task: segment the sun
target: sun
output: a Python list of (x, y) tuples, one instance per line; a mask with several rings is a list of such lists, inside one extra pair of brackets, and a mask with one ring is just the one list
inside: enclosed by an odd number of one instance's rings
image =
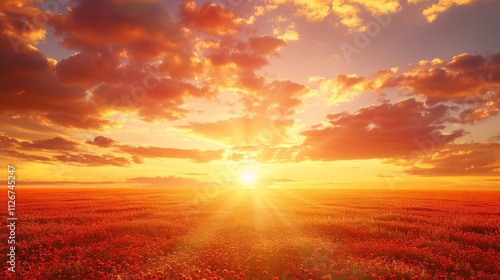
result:
[(242, 172), (240, 176), (240, 181), (247, 186), (252, 185), (257, 181), (257, 174), (252, 170), (246, 170)]

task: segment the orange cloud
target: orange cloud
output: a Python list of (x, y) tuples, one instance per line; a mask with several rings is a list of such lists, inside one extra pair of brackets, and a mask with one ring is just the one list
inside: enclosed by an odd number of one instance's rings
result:
[[(137, 114), (145, 122), (155, 122), (165, 120), (177, 120), (188, 116), (191, 112), (185, 105), (186, 99), (213, 97), (222, 91), (245, 92), (262, 90), (266, 80), (254, 72), (269, 64), (268, 57), (278, 55), (278, 50), (286, 45), (285, 41), (269, 36), (254, 36), (245, 40), (234, 36), (243, 32), (243, 27), (250, 23), (225, 7), (209, 3), (198, 8), (194, 2), (185, 1), (182, 5), (179, 21), (170, 19), (166, 8), (162, 3), (154, 1), (130, 1), (126, 3), (105, 0), (98, 3), (79, 1), (64, 14), (51, 15), (49, 22), (54, 28), (56, 34), (62, 37), (61, 46), (79, 51), (55, 65), (56, 81), (67, 88), (78, 89), (80, 101), (84, 101), (85, 106), (79, 107), (82, 114), (67, 114), (60, 111), (47, 114), (47, 120), (66, 127), (98, 129), (114, 125), (99, 117), (116, 111)], [(109, 17), (109, 11), (113, 11), (113, 17)]]
[(407, 170), (408, 174), (427, 176), (469, 176), (473, 175), (490, 176), (500, 176), (500, 143), (472, 143), (470, 144), (462, 144), (448, 145), (442, 149), (425, 155), (413, 166)]
[(30, 141), (19, 141), (18, 139), (10, 137), (0, 133), (0, 145), (4, 148), (12, 149), (35, 150), (40, 150), (63, 151), (76, 151), (79, 144), (76, 142), (59, 137), (55, 137), (48, 139), (42, 139)]
[(500, 53), (487, 56), (464, 54), (456, 55), (449, 63), (439, 60), (437, 67), (431, 62), (423, 61), (416, 68), (405, 73), (393, 80), (393, 86), (398, 86), (403, 89), (409, 89), (413, 95), (420, 95), (426, 97), (429, 104), (433, 104), (450, 101), (460, 105), (458, 108), (459, 113), (454, 118), (456, 122), (463, 123), (474, 123), (491, 117), (497, 115), (500, 110)]
[[(62, 86), (55, 74), (55, 67), (44, 55), (28, 45), (20, 45), (16, 53), (13, 49), (5, 36), (0, 36), (0, 59), (4, 65), (0, 70), (0, 81), (3, 85), (0, 90), (3, 100), (0, 104), (0, 109), (3, 114), (10, 113), (38, 115), (59, 125), (93, 129), (108, 125), (112, 122), (101, 118), (100, 114), (89, 104), (85, 100), (85, 93), (82, 88)], [(72, 120), (77, 121), (73, 125)]]
[[(169, 148), (133, 146), (120, 144), (110, 138), (99, 136), (85, 142), (85, 143), (103, 148), (107, 148), (111, 147), (115, 148), (113, 153), (101, 154), (84, 152), (80, 152), (79, 147), (79, 143), (59, 137), (47, 139), (28, 141), (21, 141), (15, 138), (9, 137), (4, 134), (0, 134), (0, 154), (21, 159), (32, 160), (50, 164), (57, 162), (80, 166), (102, 166), (106, 165), (119, 166), (127, 166), (131, 164), (131, 161), (137, 164), (144, 163), (142, 158), (172, 158), (189, 159), (195, 162), (202, 163), (220, 159), (222, 158), (223, 150), (186, 150)], [(23, 153), (16, 150), (21, 149), (35, 152), (42, 150), (51, 152), (52, 156), (43, 156)], [(116, 154), (118, 153), (125, 154), (131, 156), (131, 160)]]
[(465, 131), (460, 129), (446, 135), (442, 132), (449, 108), (443, 104), (433, 107), (426, 107), (425, 104), (414, 99), (409, 99), (393, 104), (384, 104), (362, 108), (353, 113), (336, 113), (328, 115), (329, 124), (315, 129), (305, 131), (300, 134), (306, 137), (296, 160), (338, 160), (359, 159), (390, 158), (409, 155), (414, 151), (420, 149), (418, 143), (427, 139), (440, 139), (438, 146), (442, 146), (464, 135)]
[(79, 145), (78, 143), (73, 141), (67, 140), (61, 137), (54, 137), (54, 138), (43, 140), (34, 140), (30, 142), (21, 142), (21, 148), (26, 149), (34, 149), (55, 150), (61, 150), (72, 151), (76, 150), (77, 146)]
[(113, 146), (116, 142), (112, 139), (107, 137), (102, 136), (98, 136), (94, 138), (95, 139), (85, 141), (87, 144), (94, 145), (100, 147), (105, 147), (105, 148)]
[(85, 141), (88, 144), (104, 148), (114, 147), (116, 151), (131, 155), (134, 163), (143, 163), (143, 158), (170, 158), (189, 159), (198, 163), (203, 163), (221, 159), (222, 157), (223, 150), (207, 150), (187, 149), (189, 150), (170, 148), (166, 148), (150, 146), (148, 147), (140, 146), (136, 146), (121, 144), (110, 138), (102, 136), (97, 136), (93, 139)]
[[(438, 0), (429, 7), (426, 8), (422, 13), (425, 17), (427, 21), (428, 22), (432, 22), (436, 20), (438, 16), (454, 6), (470, 5), (479, 2), (478, 0)], [(422, 2), (422, 0), (412, 0), (411, 2), (415, 3)]]
[(294, 41), (298, 41), (300, 39), (300, 35), (296, 29), (296, 26), (294, 22), (290, 22), (286, 27), (277, 27), (273, 29), (273, 35), (278, 36), (276, 37), (283, 40), (286, 42)]
[(344, 74), (338, 75), (332, 79), (328, 80), (320, 76), (309, 77), (309, 82), (318, 83), (320, 92), (323, 96), (326, 94), (329, 102), (333, 104), (350, 101), (361, 94), (368, 92), (373, 92), (382, 95), (382, 89), (388, 87), (388, 83), (393, 77), (398, 70), (399, 69), (395, 67), (387, 70), (382, 70), (370, 78), (361, 77), (355, 74), (346, 75)]
[(195, 150), (197, 149), (186, 150), (170, 148), (154, 147), (153, 146), (147, 147), (137, 146), (123, 145), (118, 146), (119, 151), (138, 157), (134, 160), (139, 160), (142, 158), (170, 158), (189, 159), (195, 162), (200, 163), (204, 163), (216, 160), (223, 158), (222, 157), (223, 150)]
[(29, 0), (6, 0), (0, 3), (0, 29), (3, 36), (9, 40), (9, 44), (13, 51), (16, 52), (20, 49), (18, 48), (27, 45), (32, 46), (45, 38), (46, 32), (45, 28), (41, 24), (37, 24), (39, 19), (43, 19), (48, 17), (49, 13), (41, 10), (35, 7), (29, 6), (35, 1)]
[[(126, 166), (130, 164), (130, 162), (127, 158), (115, 156), (110, 154), (103, 155), (99, 155), (84, 153), (69, 153), (72, 152), (77, 152), (79, 144), (76, 142), (65, 139), (61, 137), (56, 137), (47, 139), (28, 141), (23, 141), (0, 134), (0, 147), (1, 145), (0, 154), (13, 158), (52, 164), (58, 162), (72, 165), (85, 166), (102, 166), (106, 165), (119, 166)], [(33, 152), (42, 150), (52, 152), (64, 152), (63, 154), (59, 154), (48, 156), (35, 155), (17, 151), (19, 149), (31, 151)]]
[(103, 111), (115, 110), (129, 112), (136, 112), (145, 121), (172, 120), (179, 119), (186, 116), (189, 112), (184, 106), (184, 102), (187, 97), (203, 97), (213, 95), (205, 88), (200, 88), (192, 84), (178, 80), (165, 78), (145, 77), (145, 84), (127, 85), (122, 83), (118, 84), (103, 84), (98, 86), (92, 90), (92, 102)]
[[(373, 16), (390, 15), (398, 12), (402, 9), (401, 0), (271, 0), (270, 3), (277, 5), (290, 4), (296, 7), (296, 14), (305, 17), (308, 21), (315, 22), (324, 21), (331, 15), (337, 18), (339, 23), (347, 28), (349, 32), (365, 32), (368, 26), (365, 14)], [(408, 0), (408, 4), (418, 4), (422, 3), (422, 5), (408, 5), (404, 7), (407, 9), (417, 9), (425, 17), (426, 21), (430, 23), (436, 20), (438, 16), (446, 12), (454, 6), (471, 5), (480, 1), (478, 0)], [(257, 9), (258, 14), (262, 13), (261, 9)]]
[(297, 14), (304, 17), (309, 21), (316, 22), (325, 20), (328, 16), (333, 15), (338, 18), (340, 24), (347, 27), (349, 31), (361, 32), (366, 30), (367, 24), (361, 15), (365, 12), (369, 12), (372, 16), (386, 14), (392, 14), (398, 12), (401, 7), (398, 0), (310, 0), (272, 0), (271, 3), (278, 4), (284, 4), (289, 3), (297, 7)]
[(81, 166), (121, 166), (121, 167), (130, 165), (130, 161), (126, 158), (122, 157), (118, 157), (110, 154), (100, 155), (89, 154), (85, 153), (79, 154), (69, 154), (57, 155), (53, 158), (62, 163), (67, 164)]
[(246, 21), (243, 19), (238, 17), (235, 13), (223, 6), (220, 6), (210, 2), (206, 3), (198, 10), (195, 2), (185, 2), (181, 11), (181, 17), (183, 21), (187, 26), (195, 28), (205, 33), (220, 36), (235, 36), (241, 28), (245, 25)]
[(68, 49), (83, 50), (98, 52), (107, 49), (117, 52), (124, 50), (128, 59), (139, 62), (143, 62), (155, 58), (163, 52), (181, 50), (185, 41), (182, 32), (171, 19), (165, 6), (157, 1), (120, 1), (104, 0), (102, 1), (78, 1), (68, 10), (67, 14), (54, 14), (48, 22), (54, 27), (56, 34), (62, 36), (61, 44)]
[(276, 80), (267, 84), (261, 89), (255, 93), (254, 98), (244, 99), (245, 102), (252, 102), (246, 108), (251, 112), (258, 112), (272, 114), (273, 109), (280, 117), (289, 116), (295, 114), (297, 108), (303, 105), (303, 98), (310, 93), (309, 89), (302, 85), (288, 80)]
[(45, 163), (50, 162), (53, 160), (51, 158), (44, 156), (43, 156), (28, 154), (14, 150), (0, 149), (0, 154), (2, 154), (8, 157), (14, 158), (15, 159), (19, 159), (34, 162), (40, 162)]
[(45, 34), (45, 29), (41, 26), (29, 22), (30, 19), (49, 15), (34, 7), (26, 6), (24, 2), (6, 1), (4, 4), (0, 20), (0, 58), (3, 66), (0, 70), (0, 83), (3, 85), (0, 90), (3, 102), (0, 103), (0, 109), (3, 117), (13, 114), (20, 114), (36, 117), (46, 124), (55, 124), (68, 127), (75, 127), (87, 129), (98, 129), (112, 123), (104, 119), (98, 111), (85, 101), (85, 92), (83, 88), (66, 86), (61, 83), (56, 74), (56, 62), (52, 59), (48, 58), (33, 46), (42, 36), (37, 37), (31, 33)]
[(250, 37), (248, 41), (248, 43), (250, 50), (257, 54), (262, 55), (275, 55), (275, 57), (278, 53), (279, 48), (283, 47), (287, 44), (283, 40), (269, 36), (262, 36), (260, 37)]
[(86, 87), (90, 87), (103, 82), (117, 82), (125, 79), (125, 73), (120, 67), (120, 58), (117, 54), (109, 52), (93, 52), (86, 51), (78, 53), (60, 61), (56, 67), (57, 74), (61, 82), (65, 84)]
[(329, 95), (328, 100), (333, 104), (342, 102), (346, 102), (351, 100), (363, 92), (372, 90), (373, 83), (370, 79), (366, 78), (354, 74), (352, 75), (339, 75), (331, 80), (327, 80), (321, 77), (316, 76), (314, 77), (310, 77), (308, 81), (319, 84), (319, 88), (321, 93), (326, 93)]
[(452, 117), (455, 122), (462, 123), (474, 123), (497, 115), (500, 110), (500, 53), (486, 56), (474, 55), (464, 53), (453, 57), (450, 63), (438, 58), (431, 61), (421, 61), (405, 72), (397, 76), (398, 68), (383, 70), (368, 78), (355, 75), (339, 75), (330, 80), (320, 77), (310, 77), (308, 81), (319, 83), (320, 90), (329, 94), (329, 100), (333, 102), (347, 101), (365, 92), (375, 92), (382, 96), (386, 89), (395, 89), (401, 93), (413, 96), (421, 96), (425, 98), (427, 103), (431, 105), (446, 102), (452, 102), (458, 105), (455, 109), (457, 113)]

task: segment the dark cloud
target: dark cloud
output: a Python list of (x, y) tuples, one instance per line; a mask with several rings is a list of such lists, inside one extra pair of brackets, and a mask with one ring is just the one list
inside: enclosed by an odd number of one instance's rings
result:
[(101, 136), (96, 136), (94, 139), (85, 141), (87, 144), (94, 145), (100, 147), (108, 147), (113, 146), (116, 142), (112, 139), (107, 137)]

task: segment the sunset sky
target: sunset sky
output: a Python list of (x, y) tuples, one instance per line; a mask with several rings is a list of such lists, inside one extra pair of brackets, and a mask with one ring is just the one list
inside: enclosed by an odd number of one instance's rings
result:
[(333, 188), (500, 188), (500, 1), (476, 0), (256, 0), (185, 1), (149, 0), (75, 0), (21, 1), (8, 0), (0, 2), (0, 162), (16, 166), (19, 186), (142, 186), (165, 187), (205, 186), (212, 181), (226, 186)]

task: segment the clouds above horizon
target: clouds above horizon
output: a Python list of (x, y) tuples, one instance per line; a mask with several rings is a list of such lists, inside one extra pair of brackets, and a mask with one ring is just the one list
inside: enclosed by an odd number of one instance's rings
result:
[(408, 99), (392, 104), (384, 104), (362, 108), (351, 114), (344, 112), (327, 115), (328, 123), (311, 130), (307, 130), (301, 133), (306, 137), (303, 144), (305, 150), (299, 153), (298, 158), (302, 158), (314, 160), (331, 160), (389, 158), (407, 155), (413, 151), (419, 149), (417, 142), (436, 138), (440, 139), (439, 145), (445, 145), (466, 134), (463, 129), (458, 129), (445, 134), (443, 132), (449, 108), (443, 105), (432, 107), (426, 107), (424, 103), (413, 99)]
[[(255, 97), (261, 89), (267, 85), (264, 78), (255, 72), (268, 64), (268, 57), (277, 57), (279, 49), (286, 45), (285, 41), (271, 36), (253, 36), (244, 28), (252, 22), (242, 19), (225, 7), (208, 3), (198, 8), (194, 2), (185, 1), (182, 5), (179, 20), (171, 19), (166, 6), (157, 1), (131, 1), (126, 4), (110, 1), (76, 1), (67, 13), (45, 14), (48, 19), (47, 24), (54, 28), (54, 34), (61, 37), (60, 46), (75, 52), (58, 62), (47, 57), (33, 46), (45, 36), (45, 29), (41, 28), (31, 31), (41, 35), (25, 34), (26, 30), (16, 27), (18, 13), (24, 13), (29, 18), (33, 18), (41, 12), (36, 6), (20, 5), (5, 5), (17, 10), (7, 10), (0, 26), (3, 35), (0, 41), (0, 57), (4, 63), (2, 78), (7, 86), (1, 88), (2, 96), (10, 106), (0, 107), (4, 113), (31, 113), (43, 118), (45, 122), (68, 128), (100, 130), (118, 125), (105, 117), (114, 112), (135, 113), (145, 122), (176, 120), (187, 117), (191, 112), (186, 106), (187, 99), (212, 98), (224, 90), (240, 91)], [(235, 38), (239, 33), (247, 34), (246, 38)]]
[(395, 90), (402, 96), (413, 96), (425, 98), (426, 104), (432, 106), (441, 103), (453, 103), (455, 106), (449, 108), (455, 111), (454, 115), (450, 115), (450, 121), (465, 124), (479, 122), (497, 115), (500, 110), (500, 52), (487, 55), (473, 55), (465, 53), (453, 56), (450, 62), (439, 58), (431, 60), (422, 60), (408, 66), (406, 71), (402, 72), (396, 67), (381, 70), (370, 77), (363, 77), (355, 74), (347, 75), (339, 75), (329, 80), (322, 77), (310, 77), (309, 81), (318, 83), (321, 91), (329, 94), (329, 100), (335, 103), (350, 101), (363, 94), (372, 92), (384, 98), (387, 90)]
[[(223, 150), (207, 150), (166, 148), (150, 146), (137, 146), (121, 144), (110, 138), (102, 136), (97, 136), (92, 139), (88, 139), (85, 143), (91, 147), (85, 147), (80, 143), (59, 137), (28, 141), (22, 141), (4, 134), (0, 133), (0, 154), (14, 158), (19, 158), (49, 164), (63, 163), (71, 165), (84, 166), (101, 166), (105, 165), (114, 166), (128, 166), (133, 163), (138, 164), (144, 163), (144, 158), (161, 159), (175, 158), (176, 159), (186, 159), (198, 163), (205, 163), (223, 158), (222, 157)], [(21, 150), (24, 152), (19, 152), (15, 150)], [(29, 154), (23, 151), (29, 151)], [(43, 151), (43, 155), (39, 154)]]
[(409, 174), (423, 176), (500, 176), (500, 143), (471, 143), (469, 144), (460, 144), (448, 145), (444, 148), (435, 150), (431, 152), (427, 152), (415, 163), (405, 171)]
[[(356, 66), (339, 61), (336, 45), (344, 39), (366, 30), (370, 17), (393, 15), (403, 10), (416, 12), (422, 22), (404, 22), (412, 27), (394, 35), (408, 39), (407, 34), (433, 24), (454, 7), (477, 5), (482, 0), (312, 0), (268, 0), (231, 6), (224, 1), (212, 2), (187, 0), (174, 4), (156, 0), (146, 1), (76, 0), (51, 12), (33, 0), (7, 0), (0, 3), (0, 98), (0, 155), (35, 164), (59, 164), (79, 167), (106, 166), (126, 170), (137, 165), (159, 167), (163, 160), (181, 160), (183, 165), (220, 164), (253, 161), (267, 164), (375, 160), (405, 167), (409, 175), (421, 176), (498, 175), (498, 129), (494, 126), (500, 111), (500, 50), (465, 47), (456, 53), (438, 52), (434, 58), (407, 54), (413, 50), (401, 43), (401, 52), (406, 54), (404, 62), (391, 64), (401, 54), (385, 53), (387, 44), (395, 45), (399, 42), (376, 40), (362, 51), (369, 53), (369, 48), (380, 51)], [(200, 183), (184, 177), (157, 177), (146, 175), (127, 182), (146, 185), (171, 184), (186, 185)], [(432, 152), (417, 155), (413, 166), (400, 160), (420, 151), (427, 141), (434, 141)], [(433, 49), (432, 42), (418, 38), (423, 48)], [(335, 36), (326, 38), (321, 28), (328, 28)], [(383, 32), (395, 32), (391, 26)]]
[(338, 19), (338, 24), (346, 27), (349, 32), (364, 32), (370, 27), (365, 15), (368, 14), (372, 16), (391, 15), (399, 12), (403, 9), (409, 9), (416, 10), (429, 23), (434, 22), (439, 16), (455, 6), (472, 5), (482, 0), (389, 0), (268, 0), (268, 2), (276, 5), (291, 4), (296, 8), (296, 13), (301, 16), (312, 22), (317, 22), (326, 20), (328, 16), (333, 16)]

